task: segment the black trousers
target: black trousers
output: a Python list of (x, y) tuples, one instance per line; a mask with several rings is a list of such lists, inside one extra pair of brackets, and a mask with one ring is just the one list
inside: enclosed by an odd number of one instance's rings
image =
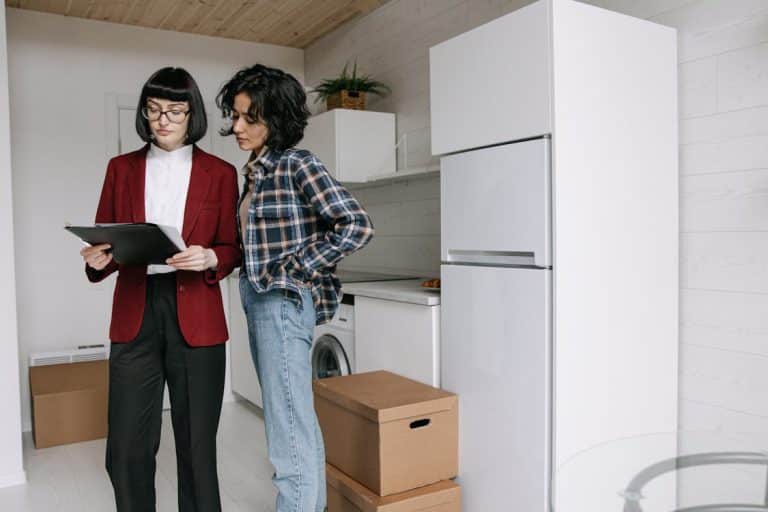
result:
[(216, 457), (216, 436), (220, 416), (225, 376), (225, 349), (223, 344), (210, 347), (189, 347), (180, 332), (177, 318), (175, 273), (148, 276), (146, 306), (140, 333), (129, 343), (112, 343), (110, 357), (110, 378), (106, 467), (113, 485), (118, 512), (150, 512), (156, 510), (155, 478), (157, 453), (161, 434), (161, 418), (164, 384), (167, 380), (170, 396), (172, 422), (176, 448), (179, 512), (217, 512), (221, 510)]

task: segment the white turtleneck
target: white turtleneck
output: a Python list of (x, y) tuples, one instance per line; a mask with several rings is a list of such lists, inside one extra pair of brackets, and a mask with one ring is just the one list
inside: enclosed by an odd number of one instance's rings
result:
[[(166, 151), (151, 143), (146, 160), (145, 187), (145, 212), (146, 222), (175, 227), (182, 233), (185, 208), (191, 173), (193, 146), (187, 145), (172, 151)], [(147, 274), (166, 273), (176, 271), (173, 267), (166, 265), (148, 265)]]

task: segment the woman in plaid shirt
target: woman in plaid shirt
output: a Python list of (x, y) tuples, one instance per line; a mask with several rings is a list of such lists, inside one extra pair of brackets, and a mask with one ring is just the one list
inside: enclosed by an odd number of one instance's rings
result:
[(244, 263), (240, 275), (241, 300), (247, 317), (251, 352), (262, 390), (269, 458), (275, 469), (273, 481), (278, 491), (276, 512), (322, 512), (325, 508), (325, 462), (323, 441), (313, 406), (310, 353), (315, 325), (329, 321), (338, 307), (340, 283), (333, 273), (341, 258), (365, 246), (374, 234), (371, 219), (354, 197), (330, 175), (323, 164), (311, 152), (293, 147), (302, 139), (309, 113), (303, 88), (293, 76), (282, 71), (257, 64), (239, 71), (223, 86), (217, 97), (217, 104), (233, 125), (222, 134), (234, 134), (240, 148), (251, 155), (244, 169), (245, 184), (238, 208), (238, 225), (243, 248)]

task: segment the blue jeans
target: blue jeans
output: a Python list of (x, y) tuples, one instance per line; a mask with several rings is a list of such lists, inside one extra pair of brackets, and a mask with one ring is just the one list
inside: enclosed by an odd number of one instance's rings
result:
[(278, 491), (276, 512), (322, 512), (326, 506), (325, 457), (323, 440), (314, 408), (310, 354), (316, 317), (310, 289), (303, 289), (300, 302), (281, 289), (258, 294), (245, 276), (240, 276), (240, 291), (242, 303), (247, 318), (251, 353), (261, 387), (269, 459), (276, 470), (272, 480)]

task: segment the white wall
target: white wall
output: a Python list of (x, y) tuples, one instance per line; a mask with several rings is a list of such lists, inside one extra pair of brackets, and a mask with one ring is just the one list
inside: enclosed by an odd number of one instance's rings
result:
[[(680, 85), (681, 223), (681, 452), (686, 453), (725, 449), (765, 450), (768, 425), (768, 251), (768, 11), (766, 0), (586, 0), (592, 4), (675, 27), (679, 34)], [(360, 69), (389, 83), (395, 91), (390, 98), (372, 103), (371, 109), (397, 112), (398, 134), (409, 133), (409, 160), (418, 165), (429, 161), (428, 47), (530, 2), (526, 0), (394, 0), (365, 17), (341, 27), (306, 49), (306, 81), (311, 85), (338, 72), (346, 61), (357, 58)], [(436, 230), (438, 178), (354, 190), (372, 212), (379, 231), (372, 246), (345, 262), (363, 268), (421, 269), (439, 273), (439, 234)], [(764, 488), (764, 471), (725, 467), (684, 471), (680, 479), (680, 502), (687, 506), (698, 503), (759, 500)], [(475, 98), (467, 91), (467, 101), (492, 101), (492, 98)], [(472, 129), (457, 122), (457, 129)]]
[[(195, 77), (206, 101), (212, 103), (219, 86), (237, 69), (258, 62), (283, 68), (303, 81), (303, 51), (295, 49), (112, 24), (8, 8), (8, 36), (13, 162), (13, 183), (18, 293), (18, 305), (23, 422), (29, 429), (29, 407), (27, 357), (30, 352), (63, 349), (81, 344), (106, 343), (114, 278), (96, 286), (86, 282), (77, 240), (62, 229), (65, 222), (92, 222), (113, 140), (106, 137), (115, 127), (107, 126), (106, 97), (110, 94), (138, 96), (142, 84), (154, 70), (167, 65), (184, 66)], [(244, 162), (232, 139), (216, 137), (215, 153), (232, 155), (237, 168)]]
[[(722, 449), (765, 450), (768, 427), (768, 208), (768, 4), (762, 0), (742, 0), (738, 2), (698, 0), (660, 14), (652, 19), (678, 28), (681, 96), (680, 150), (681, 166), (681, 429), (681, 451), (685, 453)], [(759, 504), (764, 497), (765, 469), (734, 467), (686, 472), (681, 479), (681, 503), (685, 505), (716, 501), (747, 501)], [(724, 486), (723, 475), (732, 476)]]
[(371, 243), (362, 250), (346, 258), (341, 264), (343, 269), (391, 273), (421, 277), (440, 277), (440, 196), (439, 177), (433, 174), (426, 177), (403, 179), (376, 185), (349, 185), (350, 190), (361, 202), (372, 217), (376, 233)]
[(4, 411), (0, 417), (0, 487), (23, 483), (26, 479), (22, 463), (22, 456), (18, 358), (18, 346), (13, 226), (12, 178), (11, 174), (8, 76), (7, 62), (5, 6), (0, 9), (0, 280), (3, 284), (0, 288), (0, 356), (0, 411)]

